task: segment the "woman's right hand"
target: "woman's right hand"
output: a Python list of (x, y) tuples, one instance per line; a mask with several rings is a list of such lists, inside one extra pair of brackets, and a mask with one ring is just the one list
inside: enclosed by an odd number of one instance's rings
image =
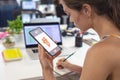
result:
[(62, 58), (60, 59), (59, 59), (57, 63), (55, 64), (57, 64), (57, 68), (60, 69), (64, 69), (65, 68), (69, 69), (72, 64), (67, 61), (68, 60), (64, 61), (65, 59), (66, 58)]

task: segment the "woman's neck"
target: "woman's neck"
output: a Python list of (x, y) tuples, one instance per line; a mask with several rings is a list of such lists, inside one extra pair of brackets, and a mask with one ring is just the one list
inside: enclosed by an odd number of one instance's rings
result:
[(101, 39), (103, 36), (113, 34), (120, 35), (120, 32), (114, 24), (104, 16), (102, 17), (100, 16), (99, 18), (99, 16), (95, 18), (94, 21), (94, 28), (93, 28), (98, 34)]

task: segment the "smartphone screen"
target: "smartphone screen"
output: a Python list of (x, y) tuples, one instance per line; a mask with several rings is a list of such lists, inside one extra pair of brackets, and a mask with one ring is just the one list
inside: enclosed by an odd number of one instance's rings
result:
[(41, 28), (37, 28), (35, 29), (30, 31), (30, 35), (40, 44), (41, 44), (50, 55), (53, 56), (57, 55), (57, 52), (58, 54), (61, 50), (61, 48), (48, 36)]

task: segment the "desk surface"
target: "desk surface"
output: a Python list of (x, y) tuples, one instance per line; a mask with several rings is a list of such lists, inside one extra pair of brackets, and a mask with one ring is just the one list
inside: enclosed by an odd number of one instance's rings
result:
[[(23, 55), (23, 59), (19, 61), (15, 61), (6, 63), (4, 62), (1, 54), (0, 55), (0, 79), (3, 80), (20, 80), (32, 78), (35, 80), (39, 80), (34, 78), (40, 78), (41, 76), (42, 78), (42, 71), (41, 66), (39, 62), (39, 60), (32, 60), (27, 53), (24, 45), (24, 41), (23, 38), (22, 38), (19, 43), (16, 44), (15, 47), (19, 47), (20, 48)], [(83, 47), (80, 48), (72, 57), (68, 59), (69, 61), (75, 64), (79, 64), (81, 67), (83, 64), (84, 60), (86, 53), (86, 52), (90, 46), (86, 45), (88, 44), (83, 43)], [(69, 46), (74, 46), (74, 37), (63, 37), (63, 46), (68, 46), (68, 44), (70, 44)], [(94, 35), (88, 35), (83, 38), (88, 38), (88, 36), (90, 37), (97, 38), (95, 39), (99, 40), (98, 36)], [(3, 45), (1, 43), (0, 46), (0, 53), (5, 49)], [(60, 58), (62, 57), (57, 57), (54, 61), (54, 65), (55, 65), (56, 61)], [(93, 32), (95, 31), (89, 30)]]

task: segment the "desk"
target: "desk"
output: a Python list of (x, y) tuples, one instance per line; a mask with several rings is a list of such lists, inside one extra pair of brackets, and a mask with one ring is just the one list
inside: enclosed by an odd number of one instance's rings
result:
[[(1, 80), (20, 80), (21, 79), (35, 77), (42, 76), (41, 69), (40, 65), (39, 60), (31, 60), (27, 54), (26, 55), (26, 51), (25, 48), (23, 44), (21, 45), (19, 42), (16, 46), (17, 48), (19, 44), (20, 45), (19, 48), (20, 48), (23, 55), (23, 59), (19, 61), (10, 62), (8, 63), (4, 63), (3, 59), (2, 58), (1, 53), (0, 56), (0, 76)], [(0, 53), (4, 48), (1, 44), (0, 46), (0, 50), (1, 48)]]
[[(25, 79), (32, 80), (38, 80), (38, 78), (42, 77), (42, 71), (41, 66), (39, 62), (39, 60), (31, 60), (25, 49), (23, 38), (22, 37), (21, 42), (17, 43), (15, 47), (19, 47), (20, 48), (23, 55), (23, 59), (19, 61), (15, 61), (7, 63), (4, 62), (1, 53), (0, 56), (0, 79), (3, 80), (21, 80)], [(86, 54), (85, 54), (87, 50), (90, 47), (87, 44), (83, 43), (83, 47), (82, 47), (77, 51), (75, 55), (74, 55), (70, 58), (68, 60), (75, 64), (79, 64), (81, 66), (83, 65), (84, 59)], [(74, 46), (74, 37), (63, 37), (63, 46)], [(99, 39), (100, 38), (96, 37), (96, 35), (90, 35), (83, 37), (85, 38), (89, 37), (87, 36), (91, 37)], [(0, 46), (0, 53), (5, 49), (3, 45), (1, 43)], [(55, 62), (61, 57), (57, 57), (54, 61), (54, 66), (55, 64)], [(33, 79), (28, 79), (30, 78), (35, 78)], [(68, 41), (69, 39), (69, 43)], [(69, 44), (71, 45), (68, 45)]]

